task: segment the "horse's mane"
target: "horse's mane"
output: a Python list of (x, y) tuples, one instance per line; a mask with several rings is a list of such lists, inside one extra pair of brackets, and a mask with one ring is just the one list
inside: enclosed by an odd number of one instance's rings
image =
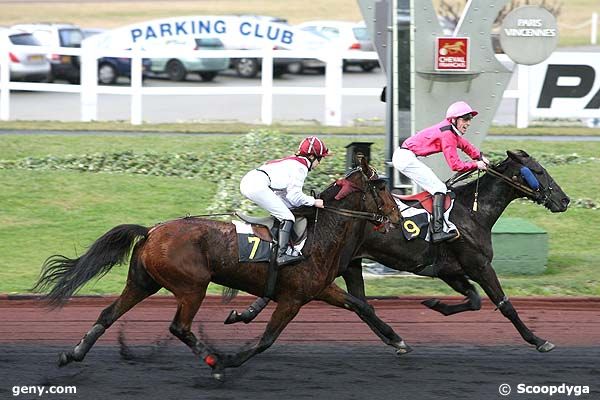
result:
[[(472, 198), (472, 194), (475, 192), (477, 185), (477, 170), (472, 175), (472, 179), (468, 181), (463, 181), (449, 187), (456, 195), (457, 200), (464, 198)], [(497, 179), (486, 173), (482, 173), (479, 178), (479, 189), (481, 190)], [(495, 170), (501, 173), (505, 173), (509, 168), (512, 161), (510, 158), (506, 158), (506, 159), (492, 166)]]

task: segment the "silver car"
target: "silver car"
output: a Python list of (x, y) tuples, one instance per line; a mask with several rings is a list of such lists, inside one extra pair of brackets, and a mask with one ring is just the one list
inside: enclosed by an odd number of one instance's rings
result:
[[(324, 20), (304, 22), (296, 26), (297, 28), (324, 36), (330, 39), (331, 43), (336, 46), (342, 51), (370, 52), (375, 50), (372, 42), (370, 39), (366, 26), (362, 23), (357, 23), (341, 21)], [(344, 59), (343, 64), (343, 70), (346, 72), (349, 66), (357, 66), (366, 72), (370, 71), (379, 66), (377, 60)]]
[[(47, 81), (49, 77), (51, 68), (50, 64), (45, 55), (37, 51), (32, 47), (31, 51), (19, 49), (20, 50), (12, 49), (9, 52), (9, 59), (10, 77), (11, 81), (32, 81), (36, 82)], [(0, 42), (4, 42), (7, 38), (10, 43), (14, 45), (30, 46), (40, 46), (40, 43), (34, 38), (32, 34), (12, 29), (0, 28), (0, 35), (6, 38), (0, 38)]]

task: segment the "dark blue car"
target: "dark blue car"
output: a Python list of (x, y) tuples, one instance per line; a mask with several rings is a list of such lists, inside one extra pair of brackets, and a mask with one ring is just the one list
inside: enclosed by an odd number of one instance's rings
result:
[[(101, 84), (114, 84), (119, 77), (123, 77), (130, 78), (131, 70), (131, 58), (109, 57), (103, 57), (98, 60), (98, 82)], [(151, 64), (150, 59), (142, 59), (142, 69), (143, 77), (150, 70)]]
[[(98, 60), (98, 82), (101, 84), (114, 84), (120, 76), (130, 79), (131, 71), (131, 58), (113, 57), (103, 57)], [(106, 31), (103, 29), (81, 29), (85, 38)], [(150, 59), (142, 59), (142, 69), (143, 77), (145, 77), (147, 72), (150, 70), (152, 64)]]

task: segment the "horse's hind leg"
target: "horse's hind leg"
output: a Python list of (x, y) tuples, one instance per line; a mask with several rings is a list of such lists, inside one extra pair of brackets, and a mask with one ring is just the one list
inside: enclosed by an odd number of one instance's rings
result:
[(476, 289), (463, 274), (459, 275), (454, 274), (450, 275), (442, 274), (438, 274), (439, 278), (445, 282), (456, 291), (466, 296), (466, 301), (462, 303), (452, 305), (444, 303), (438, 299), (434, 298), (423, 301), (422, 304), (433, 310), (437, 311), (446, 316), (467, 311), (476, 311), (481, 309), (481, 299)]
[(193, 319), (197, 312), (205, 296), (207, 285), (204, 288), (197, 291), (184, 294), (176, 294), (178, 306), (175, 316), (169, 328), (171, 333), (178, 338), (191, 349), (193, 353), (202, 358), (209, 366), (214, 367), (216, 356), (212, 350), (197, 338), (191, 330)]
[(366, 302), (357, 298), (352, 295), (345, 292), (335, 284), (332, 284), (319, 294), (316, 299), (321, 300), (338, 307), (352, 310), (366, 323), (377, 336), (381, 338), (383, 342), (395, 348), (398, 355), (408, 353), (412, 350), (396, 332), (376, 315), (374, 309)]
[(64, 352), (59, 355), (59, 366), (63, 366), (73, 361), (82, 361), (87, 353), (102, 334), (120, 317), (134, 306), (160, 289), (160, 287), (147, 273), (133, 257), (131, 262), (127, 283), (120, 296), (110, 305), (103, 310), (94, 325), (86, 334), (75, 348), (68, 352)]
[(221, 356), (216, 359), (216, 364), (212, 365), (213, 369), (213, 376), (217, 379), (223, 379), (224, 375), (224, 369), (232, 367), (237, 367), (241, 365), (257, 354), (262, 352), (269, 348), (289, 323), (296, 316), (303, 304), (291, 299), (278, 298), (278, 303), (271, 317), (263, 334), (257, 342), (235, 354), (231, 355)]
[(556, 346), (550, 342), (535, 335), (525, 324), (520, 318), (517, 312), (503, 291), (496, 274), (489, 262), (484, 268), (469, 273), (472, 279), (478, 283), (484, 290), (490, 299), (497, 307), (501, 311), (504, 316), (510, 320), (525, 341), (535, 346), (538, 351), (543, 352), (551, 351)]

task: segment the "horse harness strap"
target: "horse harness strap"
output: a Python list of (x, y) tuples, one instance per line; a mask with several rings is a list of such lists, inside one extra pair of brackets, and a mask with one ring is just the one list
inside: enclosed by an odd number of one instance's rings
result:
[(356, 218), (369, 220), (381, 223), (385, 222), (387, 218), (386, 216), (380, 214), (362, 211), (359, 211), (347, 209), (328, 206), (324, 206), (323, 209), (339, 215)]
[(528, 195), (536, 197), (537, 193), (537, 192), (526, 186), (518, 182), (516, 182), (502, 174), (503, 173), (498, 172), (491, 168), (488, 168), (487, 171), (489, 173), (493, 176), (498, 178), (504, 181), (508, 184), (523, 192)]

